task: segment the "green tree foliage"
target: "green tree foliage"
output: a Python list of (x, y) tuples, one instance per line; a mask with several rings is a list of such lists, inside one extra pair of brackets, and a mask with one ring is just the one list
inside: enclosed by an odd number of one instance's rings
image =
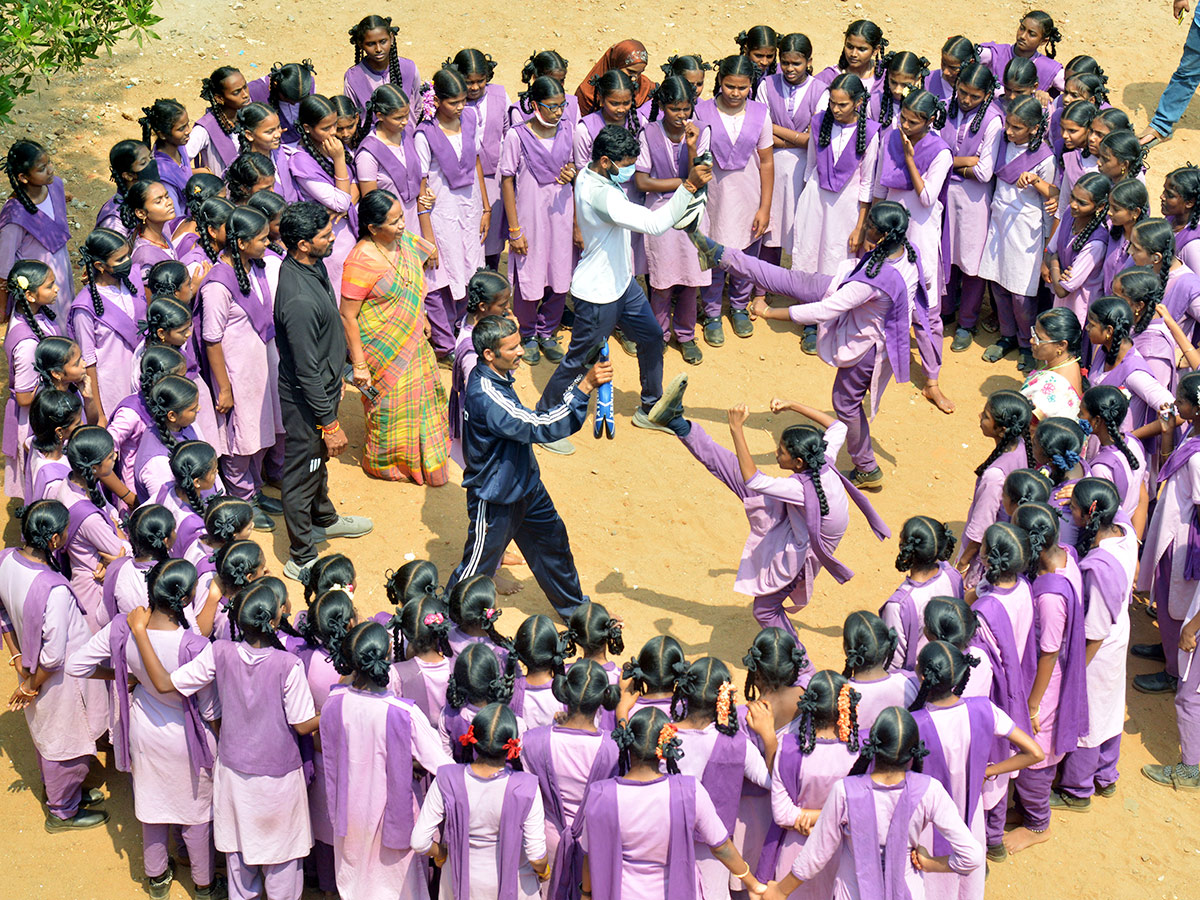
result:
[(150, 29), (161, 19), (153, 13), (154, 0), (0, 0), (0, 89), (0, 122), (10, 122), (9, 114), (18, 98), (33, 91), (37, 78), (47, 79), (60, 70), (75, 71), (99, 56), (101, 50), (109, 53), (119, 40), (133, 38), (140, 44), (144, 36), (157, 37)]

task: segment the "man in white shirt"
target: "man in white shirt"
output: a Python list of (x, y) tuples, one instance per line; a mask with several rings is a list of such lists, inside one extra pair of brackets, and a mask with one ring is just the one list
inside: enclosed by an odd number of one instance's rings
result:
[(619, 325), (624, 335), (637, 344), (642, 403), (632, 419), (635, 426), (657, 430), (668, 430), (652, 423), (646, 414), (662, 395), (663, 333), (633, 272), (631, 231), (653, 235), (663, 234), (684, 217), (696, 191), (712, 179), (711, 166), (694, 166), (668, 203), (653, 211), (630, 201), (621, 186), (632, 177), (639, 150), (639, 139), (624, 127), (609, 125), (602, 129), (593, 143), (592, 162), (578, 173), (575, 184), (576, 221), (585, 246), (573, 275), (571, 286), (575, 315), (569, 349), (546, 385), (537, 407), (540, 412), (562, 404), (573, 384), (588, 368), (587, 358)]

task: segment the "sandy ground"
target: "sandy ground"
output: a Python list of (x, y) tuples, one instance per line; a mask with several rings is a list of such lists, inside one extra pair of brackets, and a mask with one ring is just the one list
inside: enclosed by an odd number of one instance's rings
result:
[[(105, 152), (114, 140), (136, 136), (138, 109), (158, 96), (178, 97), (199, 116), (198, 81), (220, 63), (239, 64), (249, 79), (265, 73), (273, 62), (312, 57), (320, 91), (334, 93), (352, 57), (345, 31), (367, 11), (390, 13), (402, 24), (401, 53), (414, 58), (425, 76), (462, 46), (483, 48), (498, 61), (497, 79), (515, 92), (521, 63), (536, 49), (556, 48), (571, 60), (569, 83), (575, 85), (604, 47), (629, 35), (645, 41), (654, 67), (674, 52), (698, 52), (708, 59), (736, 50), (732, 35), (760, 21), (813, 38), (816, 69), (835, 62), (846, 22), (868, 16), (884, 27), (894, 49), (915, 49), (934, 60), (946, 35), (963, 31), (980, 40), (1011, 40), (1022, 4), (948, 4), (911, 0), (890, 3), (782, 2), (630, 4), (528, 0), (516, 12), (497, 3), (362, 7), (329, 13), (326, 5), (248, 0), (189, 4), (171, 0), (162, 6), (161, 41), (123, 51), (21, 103), (0, 144), (28, 135), (48, 143), (76, 204), (72, 212), (80, 239), (94, 221), (94, 211), (111, 193)], [(690, 657), (711, 654), (737, 664), (756, 631), (746, 598), (733, 593), (734, 574), (747, 527), (739, 505), (671, 436), (632, 429), (629, 420), (637, 399), (637, 365), (618, 353), (616, 386), (617, 438), (612, 443), (579, 436), (574, 457), (541, 457), (546, 483), (567, 523), (585, 590), (626, 619), (629, 652), (655, 633), (675, 634)], [(1154, 786), (1139, 774), (1141, 764), (1179, 759), (1172, 700), (1130, 692), (1119, 790), (1085, 815), (1055, 814), (1051, 841), (991, 869), (989, 898), (1174, 898), (1199, 896), (1193, 882), (1200, 865), (1200, 817), (1194, 799)], [(141, 830), (133, 817), (127, 779), (108, 768), (94, 774), (112, 794), (108, 827), (76, 835), (48, 836), (42, 830), (37, 767), (21, 715), (0, 712), (0, 815), (6, 824), (4, 896), (33, 898), (108, 898), (141, 896)], [(894, 530), (913, 513), (933, 515), (961, 529), (977, 465), (989, 450), (976, 425), (982, 400), (996, 389), (1019, 386), (1013, 363), (982, 364), (978, 348), (950, 358), (941, 382), (960, 407), (950, 418), (934, 410), (911, 384), (889, 387), (873, 430), (887, 484), (872, 500)], [(351, 395), (341, 408), (352, 449), (331, 466), (332, 491), (340, 509), (374, 517), (376, 532), (362, 540), (335, 544), (357, 563), (359, 612), (366, 615), (384, 607), (383, 573), (414, 557), (429, 557), (447, 574), (459, 558), (466, 531), (465, 496), (457, 483), (433, 490), (368, 481), (357, 464), (363, 433), (361, 409)], [(728, 446), (724, 409), (740, 401), (751, 405), (750, 446), (767, 472), (773, 467), (773, 437), (792, 419), (774, 419), (766, 409), (771, 396), (794, 397), (828, 409), (833, 370), (801, 353), (790, 328), (760, 323), (753, 338), (706, 351), (705, 364), (689, 371), (688, 414)], [(1127, 3), (1068, 0), (1053, 7), (1065, 37), (1058, 59), (1086, 52), (1102, 60), (1114, 88), (1113, 100), (1143, 127), (1174, 67), (1187, 28), (1173, 23), (1166, 1)], [(877, 608), (898, 583), (894, 541), (877, 544), (857, 513), (839, 554), (858, 574), (843, 586), (824, 575), (797, 626), (817, 666), (841, 669), (840, 625), (855, 608)], [(1200, 153), (1200, 103), (1185, 117), (1174, 141), (1153, 152), (1149, 179), (1154, 209), (1164, 173)], [(526, 569), (517, 569), (526, 589), (506, 601), (502, 629), (511, 632), (524, 615), (549, 609)], [(546, 364), (518, 373), (518, 389), (531, 403), (550, 373)], [(277, 573), (287, 552), (283, 526), (263, 538)], [(1154, 627), (1138, 606), (1133, 615), (1135, 642), (1154, 639)], [(674, 350), (666, 358), (667, 378), (687, 368)], [(186, 874), (171, 897), (189, 897)], [(0, 688), (7, 697), (14, 682), (6, 670)], [(1129, 675), (1151, 669), (1134, 660)], [(18, 533), (10, 520), (5, 536), (10, 543)]]

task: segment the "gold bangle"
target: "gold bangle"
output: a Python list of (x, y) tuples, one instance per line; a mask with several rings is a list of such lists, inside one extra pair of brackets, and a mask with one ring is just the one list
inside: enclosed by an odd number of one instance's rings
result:
[(31, 698), (35, 698), (39, 695), (37, 691), (30, 692), (25, 690), (24, 685), (18, 682), (17, 690), (20, 694), (26, 697)]
[(743, 879), (749, 875), (751, 870), (749, 865), (747, 861), (747, 867), (744, 873), (738, 874), (733, 874), (732, 878), (733, 877), (739, 880)]

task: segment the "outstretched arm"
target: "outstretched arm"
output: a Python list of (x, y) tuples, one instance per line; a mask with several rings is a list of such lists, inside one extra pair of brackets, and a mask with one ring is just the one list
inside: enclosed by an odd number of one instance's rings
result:
[(790, 410), (808, 418), (824, 429), (827, 429), (836, 423), (836, 419), (817, 409), (797, 401), (792, 401), (773, 398), (770, 403), (771, 412), (777, 414), (786, 410)]
[(744, 481), (748, 482), (758, 473), (758, 469), (749, 450), (744, 433), (744, 425), (748, 417), (748, 410), (745, 404), (740, 404), (728, 410), (728, 418), (731, 435), (741, 474)]

